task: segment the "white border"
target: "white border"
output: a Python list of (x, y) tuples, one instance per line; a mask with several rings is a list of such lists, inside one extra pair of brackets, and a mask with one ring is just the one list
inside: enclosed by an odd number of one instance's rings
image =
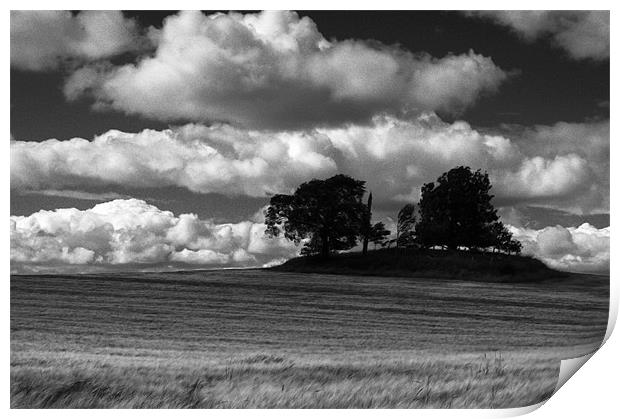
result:
[[(64, 1), (48, 2), (29, 0), (7, 1), (7, 9), (119, 9), (150, 10), (187, 9), (231, 9), (236, 10), (273, 9), (304, 9), (308, 10), (335, 9), (395, 10), (406, 9), (434, 10), (520, 9), (612, 9), (611, 18), (612, 57), (616, 57), (616, 30), (618, 9), (612, 1), (591, 0), (587, 2), (526, 0), (514, 2), (472, 1), (467, 2), (437, 0), (430, 2), (392, 1), (371, 2), (322, 0), (286, 2), (273, 0), (258, 2), (231, 0), (224, 2), (205, 2), (178, 0), (174, 2), (152, 1), (121, 1), (117, 0), (99, 1)], [(606, 344), (547, 403), (529, 415), (534, 418), (565, 417), (582, 418), (586, 416), (598, 418), (616, 417), (618, 412), (617, 391), (618, 374), (620, 370), (617, 356), (620, 343), (616, 333), (610, 337)], [(98, 410), (85, 412), (75, 410), (69, 411), (49, 410), (43, 411), (11, 410), (6, 413), (12, 417), (48, 416), (52, 418), (81, 417), (85, 414), (92, 417), (131, 416), (161, 418), (179, 415), (197, 417), (207, 415), (215, 417), (294, 417), (310, 418), (325, 416), (360, 418), (389, 417), (468, 417), (472, 418), (489, 417), (502, 417), (525, 413), (530, 409), (508, 410), (383, 410), (379, 412), (372, 410), (294, 410), (272, 410), (200, 411), (174, 412), (166, 410), (152, 411)], [(5, 356), (3, 365), (2, 397), (4, 409), (8, 409), (10, 402), (9, 380), (10, 374), (10, 360), (9, 237), (5, 237), (1, 243), (2, 267), (6, 275), (4, 283), (4, 315), (2, 319)], [(8, 139), (0, 156), (5, 191), (0, 201), (6, 217), (10, 214), (9, 201), (10, 179), (9, 144)], [(609, 334), (617, 317), (618, 305), (618, 265), (613, 257), (611, 263), (611, 301)], [(5, 83), (4, 109), (3, 116), (6, 127), (10, 127), (9, 108), (9, 63), (5, 61), (1, 69)], [(614, 106), (618, 88), (615, 78), (611, 76), (611, 93), (612, 139), (617, 113)], [(3, 16), (6, 27), (3, 45), (3, 55), (8, 62), (9, 52), (9, 10)], [(617, 161), (618, 147), (611, 140), (612, 180), (619, 172), (612, 161)], [(618, 194), (611, 186), (611, 208), (618, 208)], [(619, 245), (613, 233), (611, 243), (611, 254), (619, 255)], [(611, 59), (611, 74), (617, 74), (615, 62)]]

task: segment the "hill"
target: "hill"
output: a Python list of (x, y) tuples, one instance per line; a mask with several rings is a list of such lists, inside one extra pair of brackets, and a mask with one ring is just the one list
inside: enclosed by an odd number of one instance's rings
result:
[(286, 272), (386, 276), (411, 277), (428, 277), (450, 279), (459, 279), (489, 282), (530, 282), (553, 278), (566, 277), (568, 274), (551, 269), (539, 260), (527, 256), (457, 251), (402, 249), (393, 248), (370, 251), (365, 255), (359, 252), (337, 254), (327, 259), (316, 256), (294, 258), (281, 265), (267, 269)]

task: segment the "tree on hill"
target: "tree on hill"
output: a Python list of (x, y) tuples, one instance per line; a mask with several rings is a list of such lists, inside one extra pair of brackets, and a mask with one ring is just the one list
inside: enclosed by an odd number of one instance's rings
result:
[(512, 253), (516, 254), (520, 254), (522, 249), (522, 243), (517, 240), (511, 239), (504, 248), (504, 249), (508, 254), (512, 254)]
[(366, 218), (367, 206), (361, 201), (365, 191), (365, 182), (357, 180), (345, 175), (340, 174), (325, 180), (314, 179), (299, 186), (293, 195), (278, 194), (273, 196), (268, 207), (265, 211), (266, 236), (276, 237), (283, 233), (284, 237), (298, 244), (303, 240), (309, 239), (302, 250), (302, 254), (320, 254), (327, 258), (332, 251), (350, 249), (356, 245)]
[(495, 250), (502, 251), (510, 254), (513, 253), (517, 254), (521, 252), (522, 246), (520, 242), (512, 238), (512, 235), (505, 226), (501, 222), (497, 221), (490, 226), (489, 230), (490, 234), (488, 238), (489, 244), (485, 247), (491, 247)]
[(362, 254), (366, 256), (368, 248), (368, 243), (370, 242), (374, 243), (375, 250), (378, 244), (383, 245), (385, 244), (387, 237), (392, 233), (385, 227), (384, 223), (380, 222), (372, 224), (372, 193), (370, 193), (368, 198), (361, 231), (362, 249)]
[(414, 242), (415, 238), (415, 227), (416, 223), (415, 204), (409, 203), (404, 206), (398, 213), (397, 224), (396, 247), (406, 247)]
[(368, 245), (373, 227), (371, 223), (372, 217), (372, 193), (369, 193), (366, 209), (364, 215), (364, 219), (362, 224), (361, 235), (363, 245), (362, 250), (362, 254), (367, 254)]
[(369, 241), (374, 243), (376, 249), (377, 245), (383, 246), (386, 242), (387, 237), (392, 233), (388, 230), (387, 230), (383, 222), (380, 222), (373, 224), (370, 230), (369, 237)]
[(419, 206), (420, 218), (415, 230), (417, 239), (423, 246), (428, 247), (439, 245), (452, 249), (462, 246), (474, 249), (493, 247), (506, 251), (516, 251), (516, 245), (511, 242), (512, 236), (498, 219), (497, 213), (491, 202), (493, 196), (489, 193), (492, 186), (487, 173), (479, 170), (473, 173), (469, 167), (459, 166), (443, 174), (437, 179), (437, 183), (427, 183), (422, 188), (422, 194)]

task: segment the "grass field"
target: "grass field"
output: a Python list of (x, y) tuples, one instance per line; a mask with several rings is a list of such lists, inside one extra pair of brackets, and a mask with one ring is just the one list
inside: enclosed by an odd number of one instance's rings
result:
[(533, 284), (524, 283), (498, 284), (443, 280), (287, 273), (258, 270), (232, 271), (65, 276), (11, 276), (11, 405), (15, 408), (107, 407), (164, 408), (299, 407), (303, 408), (384, 407), (517, 407), (533, 404), (551, 396), (557, 380), (560, 360), (587, 353), (599, 345), (606, 331), (609, 277), (579, 275)]

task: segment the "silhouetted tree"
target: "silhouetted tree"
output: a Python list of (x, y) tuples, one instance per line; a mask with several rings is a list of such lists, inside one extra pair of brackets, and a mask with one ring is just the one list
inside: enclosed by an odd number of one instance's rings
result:
[(362, 250), (362, 254), (367, 255), (368, 245), (369, 240), (372, 230), (373, 226), (371, 225), (372, 215), (372, 193), (370, 193), (368, 197), (367, 206), (366, 211), (364, 215), (364, 220), (362, 226), (362, 230), (361, 232), (363, 245)]
[(512, 237), (511, 235), (504, 225), (499, 221), (490, 224), (487, 230), (487, 236), (481, 241), (484, 247), (492, 247), (494, 251), (500, 251), (504, 250), (504, 246)]
[(298, 244), (303, 240), (309, 239), (302, 250), (303, 254), (314, 254), (318, 253), (327, 258), (332, 251), (349, 249), (355, 246), (363, 225), (367, 208), (362, 202), (362, 198), (365, 192), (365, 182), (356, 180), (348, 176), (340, 174), (325, 180), (314, 179), (299, 186), (293, 195), (278, 194), (273, 196), (268, 207), (265, 211), (266, 236), (278, 236), (283, 233), (284, 237)]
[(502, 222), (498, 221), (490, 224), (487, 229), (487, 236), (481, 242), (481, 247), (491, 247), (495, 251), (499, 251), (509, 253), (520, 253), (522, 245), (519, 241), (513, 239), (512, 235)]
[(369, 236), (369, 240), (375, 244), (375, 250), (378, 244), (382, 246), (386, 243), (386, 238), (392, 233), (386, 229), (383, 222), (378, 222), (371, 227)]
[(406, 246), (412, 244), (415, 238), (415, 228), (416, 222), (415, 205), (411, 203), (406, 205), (398, 212), (396, 239), (396, 247)]
[[(511, 240), (510, 234), (501, 223), (497, 224), (498, 217), (490, 199), (494, 198), (489, 192), (492, 187), (487, 173), (483, 173), (479, 170), (473, 173), (469, 167), (459, 166), (441, 175), (437, 180), (437, 184), (427, 183), (422, 188), (422, 195), (419, 205), (420, 219), (416, 227), (416, 235), (419, 241), (425, 246), (445, 246), (451, 249), (455, 249), (459, 246), (465, 246), (469, 248), (484, 248), (498, 245), (498, 235), (507, 233)], [(502, 243), (506, 243), (506, 237), (502, 237)]]
[(514, 254), (518, 254), (521, 252), (522, 248), (522, 244), (518, 240), (510, 239), (504, 248), (509, 254), (514, 253)]

